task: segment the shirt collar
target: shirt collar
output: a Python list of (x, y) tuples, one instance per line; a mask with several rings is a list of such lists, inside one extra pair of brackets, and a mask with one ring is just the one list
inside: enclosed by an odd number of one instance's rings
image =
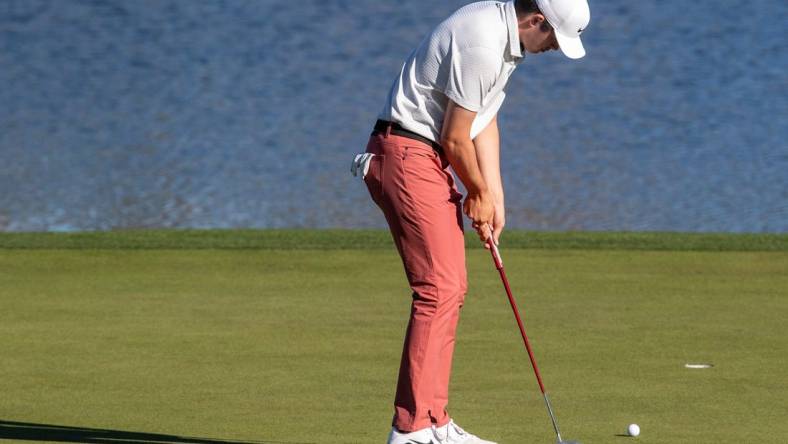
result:
[(519, 37), (518, 26), (518, 22), (515, 7), (515, 0), (510, 0), (504, 5), (505, 15), (508, 31), (510, 54), (515, 60), (524, 58), (524, 56), (522, 52)]

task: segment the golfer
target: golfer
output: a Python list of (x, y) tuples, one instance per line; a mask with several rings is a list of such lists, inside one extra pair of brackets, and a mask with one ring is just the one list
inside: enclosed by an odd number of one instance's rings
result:
[[(469, 217), (482, 242), (491, 237), (496, 244), (505, 224), (504, 192), (500, 172), (497, 114), (505, 98), (504, 90), (509, 77), (527, 55), (558, 49), (573, 60), (586, 54), (579, 36), (591, 20), (587, 0), (515, 0), (507, 2), (487, 1), (464, 6), (438, 25), (410, 55), (396, 78), (369, 141), (363, 160), (364, 179), (372, 198), (385, 215), (412, 290), (412, 306), (403, 349), (395, 398), (393, 423), (388, 444), (489, 443), (465, 431), (454, 422), (447, 411), (449, 385), (457, 322), (467, 288), (462, 213)], [(450, 166), (468, 191), (465, 200), (458, 191)]]

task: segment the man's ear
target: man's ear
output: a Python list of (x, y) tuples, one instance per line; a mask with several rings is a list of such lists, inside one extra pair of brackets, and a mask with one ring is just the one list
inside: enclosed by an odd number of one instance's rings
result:
[(536, 27), (540, 26), (545, 20), (545, 16), (540, 13), (533, 13), (531, 17), (531, 24)]
[(521, 23), (526, 28), (539, 27), (541, 23), (545, 21), (545, 17), (539, 13), (532, 13), (527, 16)]

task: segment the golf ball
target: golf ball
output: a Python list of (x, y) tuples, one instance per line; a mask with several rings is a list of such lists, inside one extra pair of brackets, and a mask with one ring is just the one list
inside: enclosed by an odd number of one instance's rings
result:
[(635, 437), (639, 435), (640, 433), (640, 427), (636, 424), (631, 424), (627, 426), (627, 431), (630, 436)]

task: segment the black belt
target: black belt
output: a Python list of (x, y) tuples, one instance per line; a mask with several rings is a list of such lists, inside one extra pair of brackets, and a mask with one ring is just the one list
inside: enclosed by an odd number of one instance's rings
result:
[(377, 120), (374, 129), (373, 134), (385, 134), (390, 124), (390, 134), (408, 138), (419, 141), (430, 146), (438, 153), (442, 153), (443, 151), (441, 146), (437, 143), (412, 131), (406, 129), (398, 123), (381, 120)]

